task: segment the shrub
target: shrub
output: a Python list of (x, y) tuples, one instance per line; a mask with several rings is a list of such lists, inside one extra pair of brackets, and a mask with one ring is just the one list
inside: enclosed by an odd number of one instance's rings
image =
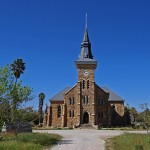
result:
[(135, 150), (144, 150), (144, 149), (142, 145), (135, 145)]

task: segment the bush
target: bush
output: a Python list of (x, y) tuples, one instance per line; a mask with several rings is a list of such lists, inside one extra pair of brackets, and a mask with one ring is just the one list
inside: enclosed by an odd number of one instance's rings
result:
[(135, 150), (144, 150), (142, 145), (135, 145)]

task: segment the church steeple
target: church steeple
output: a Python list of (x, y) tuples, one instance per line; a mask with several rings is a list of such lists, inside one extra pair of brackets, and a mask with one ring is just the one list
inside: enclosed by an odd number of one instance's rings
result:
[(93, 69), (91, 68), (95, 69), (97, 66), (97, 62), (94, 58), (93, 60), (93, 57), (91, 49), (91, 44), (89, 38), (87, 24), (87, 17), (86, 15), (85, 28), (82, 44), (81, 42), (81, 49), (78, 60), (75, 61), (76, 67), (79, 69), (83, 68), (90, 69), (90, 68)]
[(87, 59), (85, 58), (92, 59), (93, 59), (93, 56), (91, 50), (91, 45), (88, 34), (87, 23), (87, 16), (86, 14), (85, 28), (84, 37), (83, 38), (83, 42), (81, 44), (81, 52), (79, 57), (80, 61), (82, 59)]

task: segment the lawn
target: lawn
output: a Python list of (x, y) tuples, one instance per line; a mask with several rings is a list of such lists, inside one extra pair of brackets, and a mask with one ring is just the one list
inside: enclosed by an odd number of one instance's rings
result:
[(106, 150), (150, 150), (150, 134), (133, 134), (125, 133), (125, 134), (118, 136), (117, 136), (113, 138), (107, 139), (106, 144)]
[(0, 135), (0, 137), (4, 136), (3, 137), (0, 142), (0, 150), (41, 150), (45, 148), (49, 148), (56, 144), (61, 138), (61, 136), (55, 134), (41, 133), (21, 133), (16, 136), (11, 134), (9, 135)]

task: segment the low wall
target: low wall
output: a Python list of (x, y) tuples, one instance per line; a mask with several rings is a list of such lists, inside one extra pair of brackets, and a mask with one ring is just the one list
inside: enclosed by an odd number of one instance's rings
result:
[(31, 123), (25, 122), (17, 122), (13, 123), (4, 123), (3, 127), (2, 128), (2, 132), (12, 132), (17, 133), (28, 132), (32, 132), (32, 127)]

